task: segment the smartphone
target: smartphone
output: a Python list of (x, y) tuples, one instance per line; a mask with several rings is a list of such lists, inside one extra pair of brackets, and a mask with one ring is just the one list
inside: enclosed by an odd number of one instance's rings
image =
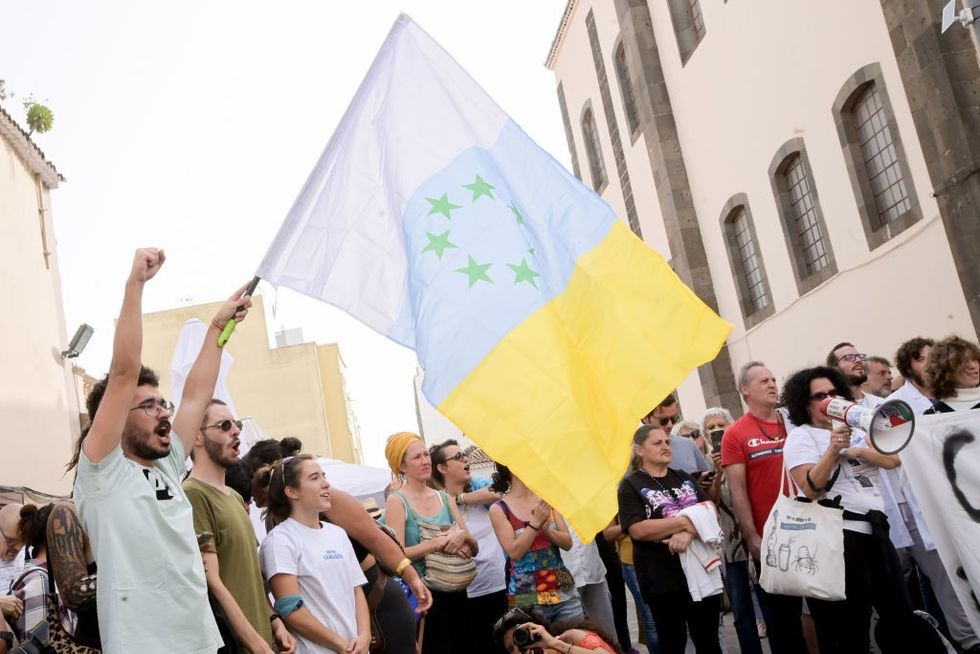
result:
[(711, 440), (712, 450), (716, 452), (720, 452), (721, 448), (722, 438), (724, 433), (724, 429), (715, 429), (717, 430), (712, 430), (709, 434)]

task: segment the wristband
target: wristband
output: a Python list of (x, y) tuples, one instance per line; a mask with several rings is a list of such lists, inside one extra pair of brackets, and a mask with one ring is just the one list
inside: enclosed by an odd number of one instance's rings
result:
[(219, 324), (216, 319), (212, 319), (211, 324), (214, 327), (219, 331), (223, 331), (224, 330), (224, 326)]
[(460, 493), (455, 496), (455, 502), (457, 506), (463, 507), (465, 503), (464, 497), (467, 493)]
[(395, 576), (401, 578), (405, 570), (412, 564), (411, 560), (407, 558), (403, 558), (398, 565), (395, 570)]
[(812, 491), (816, 493), (826, 492), (826, 486), (822, 487), (817, 487), (814, 483), (810, 475), (810, 471), (808, 469), (805, 474), (805, 478)]
[(536, 526), (528, 522), (528, 527), (536, 531), (540, 532), (542, 528), (541, 526)]
[(281, 620), (281, 616), (279, 614), (274, 612), (269, 617), (270, 623), (274, 623), (277, 619)]

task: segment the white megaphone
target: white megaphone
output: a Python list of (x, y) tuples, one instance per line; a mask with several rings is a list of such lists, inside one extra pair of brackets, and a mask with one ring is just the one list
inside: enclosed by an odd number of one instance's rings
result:
[(845, 423), (851, 427), (861, 429), (867, 433), (871, 446), (880, 453), (887, 455), (897, 454), (907, 446), (913, 436), (915, 424), (915, 415), (909, 404), (901, 400), (893, 400), (885, 402), (874, 409), (869, 409), (840, 397), (829, 397), (820, 404), (820, 410), (827, 418)]

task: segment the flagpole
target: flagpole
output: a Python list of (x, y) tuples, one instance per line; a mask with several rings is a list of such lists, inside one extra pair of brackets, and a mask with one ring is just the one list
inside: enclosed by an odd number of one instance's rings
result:
[[(235, 319), (230, 318), (218, 338), (217, 342), (218, 348), (223, 348), (227, 343), (235, 329), (237, 323)], [(261, 278), (256, 275), (252, 280), (243, 294), (243, 298), (253, 295)]]

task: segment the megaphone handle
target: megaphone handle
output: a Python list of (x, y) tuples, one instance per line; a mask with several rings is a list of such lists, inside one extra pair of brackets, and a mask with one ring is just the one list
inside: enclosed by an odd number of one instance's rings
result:
[[(833, 432), (841, 428), (846, 428), (847, 424), (844, 422), (834, 419), (836, 420), (831, 420), (832, 432), (831, 438), (834, 438)], [(839, 454), (843, 455), (848, 447), (844, 447), (839, 449)]]

